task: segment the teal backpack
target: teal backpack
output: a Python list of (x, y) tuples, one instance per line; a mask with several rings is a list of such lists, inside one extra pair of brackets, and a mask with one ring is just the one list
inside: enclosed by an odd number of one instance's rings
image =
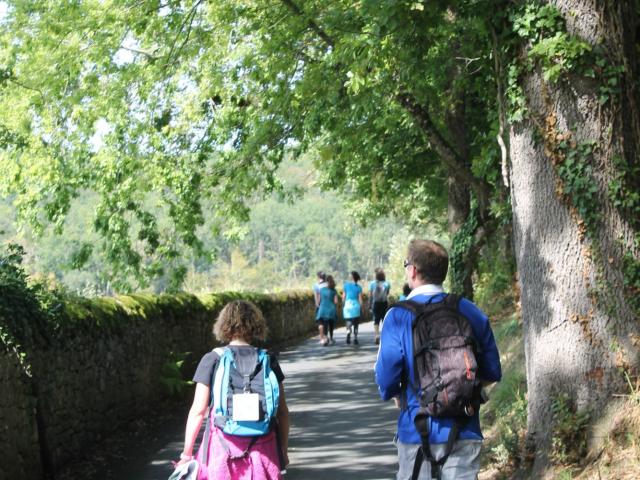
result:
[[(213, 377), (212, 397), (214, 424), (225, 433), (240, 436), (260, 436), (269, 432), (276, 416), (280, 397), (278, 380), (270, 365), (270, 357), (266, 350), (255, 348), (255, 362), (251, 362), (245, 365), (238, 365), (234, 353), (230, 348), (224, 347), (213, 350), (221, 357)], [(259, 398), (256, 419), (251, 420), (235, 420), (233, 412), (234, 396), (242, 398), (244, 394), (254, 394)]]

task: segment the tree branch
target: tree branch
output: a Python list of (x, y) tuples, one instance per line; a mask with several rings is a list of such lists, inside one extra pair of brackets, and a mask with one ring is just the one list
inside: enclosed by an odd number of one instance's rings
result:
[(334, 40), (312, 19), (307, 17), (304, 11), (296, 4), (291, 0), (281, 0), (283, 4), (287, 6), (291, 11), (297, 15), (302, 17), (307, 18), (307, 26), (313, 31), (329, 46), (333, 48), (335, 44)]
[[(169, 52), (166, 57), (167, 59), (164, 67), (167, 68), (171, 67), (177, 60), (179, 54), (188, 40), (190, 35), (196, 13), (198, 8), (203, 0), (197, 0), (190, 10), (185, 16), (175, 37)], [(187, 23), (189, 23), (186, 37), (178, 49), (175, 58), (171, 62), (171, 58), (176, 51), (176, 45), (181, 34), (182, 34)]]
[(39, 93), (42, 98), (45, 98), (45, 96), (41, 90), (35, 87), (32, 87), (23, 83), (19, 82), (19, 81), (12, 77), (11, 77), (7, 79), (9, 80), (8, 81), (22, 88)]
[(508, 159), (509, 155), (508, 148), (504, 140), (504, 134), (506, 122), (505, 105), (503, 82), (503, 73), (502, 64), (499, 57), (498, 44), (498, 39), (495, 29), (492, 24), (491, 29), (493, 40), (493, 46), (494, 66), (496, 75), (497, 91), (498, 112), (499, 126), (499, 131), (496, 137), (501, 150), (501, 170), (504, 187), (509, 188), (509, 174)]
[[(440, 156), (443, 162), (450, 168), (456, 179), (468, 185), (473, 189), (480, 206), (480, 216), (484, 220), (488, 214), (490, 187), (487, 182), (474, 176), (469, 168), (461, 157), (442, 135), (432, 120), (427, 110), (421, 106), (413, 96), (406, 91), (395, 95), (395, 100), (410, 113), (426, 136), (430, 144)], [(312, 30), (330, 47), (334, 47), (335, 42), (314, 20), (309, 19), (307, 25)], [(291, 0), (281, 0), (292, 12), (299, 16), (306, 17), (305, 13)]]
[(395, 98), (412, 116), (426, 136), (433, 149), (437, 152), (444, 164), (448, 166), (456, 179), (470, 186), (473, 190), (479, 202), (480, 207), (481, 217), (484, 217), (489, 204), (489, 198), (490, 186), (483, 180), (479, 179), (473, 175), (468, 166), (466, 166), (464, 160), (447, 141), (442, 135), (431, 118), (428, 111), (421, 105), (417, 103), (414, 97), (405, 92), (396, 94)]

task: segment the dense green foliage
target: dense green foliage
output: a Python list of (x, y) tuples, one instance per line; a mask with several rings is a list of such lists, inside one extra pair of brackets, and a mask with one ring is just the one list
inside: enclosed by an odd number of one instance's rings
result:
[[(60, 328), (59, 322), (64, 308), (60, 295), (54, 291), (50, 291), (44, 283), (36, 282), (29, 282), (26, 274), (22, 266), (24, 251), (20, 246), (13, 244), (8, 244), (0, 254), (0, 334), (5, 345), (12, 345), (17, 348), (26, 343), (47, 341), (50, 335), (54, 335)], [(34, 336), (34, 331), (49, 332), (46, 337)]]
[(49, 289), (46, 284), (39, 282), (30, 282), (22, 266), (24, 251), (19, 245), (10, 244), (0, 250), (0, 340), (1, 348), (5, 349), (17, 358), (24, 373), (28, 376), (32, 376), (31, 358), (27, 355), (27, 351), (46, 346), (51, 340), (63, 333), (65, 307), (61, 293)]
[[(358, 270), (364, 278), (371, 278), (376, 267), (389, 267), (391, 259), (401, 267), (409, 234), (403, 222), (386, 218), (371, 220), (369, 227), (362, 227), (348, 212), (341, 197), (318, 191), (313, 185), (312, 166), (303, 162), (295, 165), (286, 164), (279, 174), (292, 189), (306, 189), (306, 193), (291, 202), (276, 197), (248, 203), (250, 214), (248, 222), (225, 231), (226, 235), (216, 234), (209, 219), (198, 233), (202, 243), (202, 253), (184, 252), (175, 265), (184, 267), (184, 282), (175, 283), (175, 278), (168, 273), (151, 280), (147, 288), (155, 292), (170, 291), (180, 287), (192, 292), (237, 290), (266, 291), (295, 288), (309, 288), (318, 269), (334, 275), (339, 282), (347, 278), (349, 270)], [(21, 243), (27, 252), (24, 261), (26, 271), (49, 281), (52, 276), (72, 291), (88, 296), (111, 293), (116, 289), (122, 292), (124, 281), (113, 286), (108, 275), (109, 266), (97, 251), (90, 252), (84, 262), (77, 262), (77, 254), (84, 242), (99, 242), (99, 235), (90, 229), (92, 211), (99, 201), (95, 195), (83, 194), (73, 204), (65, 223), (63, 236), (48, 229), (40, 236), (16, 230), (13, 219), (15, 211), (9, 203), (0, 204), (0, 239)], [(435, 219), (428, 234), (445, 240), (443, 221)], [(393, 272), (395, 286), (403, 281), (403, 271)], [(139, 286), (132, 278), (129, 286)], [(158, 216), (161, 223), (168, 221), (162, 216)]]
[(215, 234), (235, 231), (248, 217), (253, 197), (273, 193), (289, 195), (276, 173), (284, 157), (312, 153), (322, 173), (321, 186), (343, 190), (350, 198), (350, 208), (360, 220), (369, 221), (385, 214), (402, 214), (410, 224), (423, 226), (442, 216), (446, 203), (447, 176), (453, 176), (478, 197), (482, 221), (488, 219), (489, 191), (499, 185), (498, 147), (491, 132), (497, 131), (497, 118), (493, 109), (495, 84), (488, 31), (482, 15), (491, 2), (395, 2), (306, 2), (300, 5), (288, 0), (265, 5), (254, 2), (160, 2), (148, 0), (64, 3), (8, 1), (0, 39), (0, 102), (1, 160), (8, 170), (1, 183), (2, 193), (13, 196), (20, 222), (40, 232), (48, 223), (61, 232), (76, 197), (89, 190), (97, 195), (91, 222), (99, 240), (81, 240), (76, 246), (71, 263), (81, 266), (97, 248), (103, 261), (102, 275), (124, 288), (132, 279), (142, 286), (149, 278), (170, 276), (169, 285), (180, 285), (187, 271), (181, 261), (187, 248), (199, 256), (205, 253), (201, 227), (206, 223)]

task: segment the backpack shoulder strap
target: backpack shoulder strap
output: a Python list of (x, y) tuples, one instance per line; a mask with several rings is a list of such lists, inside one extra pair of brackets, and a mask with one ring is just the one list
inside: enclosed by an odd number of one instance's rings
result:
[(428, 301), (424, 303), (413, 300), (404, 300), (393, 304), (393, 307), (398, 307), (406, 309), (413, 313), (416, 316), (431, 305), (433, 304), (433, 299), (437, 296), (433, 294)]
[(256, 367), (252, 375), (252, 379), (260, 370), (264, 370), (266, 375), (270, 369), (270, 355), (268, 351), (264, 349), (258, 348), (256, 350), (257, 356), (257, 360)]
[(392, 307), (396, 307), (401, 308), (408, 310), (414, 314), (417, 314), (420, 309), (422, 308), (423, 304), (412, 300), (402, 300), (404, 301), (397, 302), (392, 305)]
[(205, 465), (208, 464), (208, 460), (211, 423), (213, 421), (212, 416), (220, 407), (220, 405), (216, 405), (216, 400), (215, 391), (221, 391), (225, 375), (228, 382), (228, 370), (225, 374), (225, 369), (220, 369), (219, 367), (227, 355), (228, 347), (218, 347), (212, 350), (219, 356), (218, 364), (214, 370), (210, 388), (210, 401), (203, 439), (203, 460)]
[(229, 349), (225, 346), (226, 347), (218, 347), (213, 349), (212, 352), (218, 355), (218, 361), (216, 366), (212, 374), (211, 389), (211, 398), (212, 398), (211, 402), (213, 407), (213, 399), (214, 385), (216, 381), (217, 373), (220, 369), (219, 367), (223, 360), (223, 358)]
[(462, 298), (461, 296), (453, 293), (448, 293), (445, 297), (443, 301), (449, 306), (456, 309), (457, 310), (459, 310), (459, 304)]
[(257, 355), (257, 359), (258, 363), (262, 363), (266, 361), (270, 361), (270, 356), (269, 352), (265, 349), (259, 348), (256, 349)]
[(227, 347), (217, 347), (212, 350), (212, 352), (218, 355), (218, 360), (217, 364), (212, 373), (211, 386), (210, 384), (211, 392), (211, 407), (213, 407), (213, 399), (214, 385), (216, 382), (217, 373), (220, 369), (219, 368), (223, 358), (225, 354), (228, 349)]
[(280, 390), (278, 380), (275, 373), (271, 368), (271, 354), (266, 350), (262, 349), (258, 349), (258, 363), (261, 367), (264, 384), (264, 392), (266, 404), (266, 412), (267, 417), (273, 419), (277, 413), (279, 404), (280, 394)]
[(233, 355), (230, 349), (224, 347), (213, 350), (221, 356), (214, 372), (211, 388), (211, 410), (215, 415), (219, 415), (223, 413), (223, 408), (227, 408), (221, 398), (226, 397), (225, 393), (228, 387), (229, 381), (229, 367), (233, 360)]

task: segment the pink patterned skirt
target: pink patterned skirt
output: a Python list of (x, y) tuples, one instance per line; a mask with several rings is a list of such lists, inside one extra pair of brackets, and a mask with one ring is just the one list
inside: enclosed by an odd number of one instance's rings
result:
[[(281, 480), (282, 476), (280, 472), (278, 448), (275, 432), (273, 431), (257, 439), (254, 444), (250, 446), (252, 437), (243, 437), (224, 434), (220, 429), (212, 426), (209, 447), (208, 466), (202, 463), (203, 446), (201, 445), (196, 458), (201, 464), (198, 480)], [(250, 445), (249, 450), (245, 456), (241, 455)]]

